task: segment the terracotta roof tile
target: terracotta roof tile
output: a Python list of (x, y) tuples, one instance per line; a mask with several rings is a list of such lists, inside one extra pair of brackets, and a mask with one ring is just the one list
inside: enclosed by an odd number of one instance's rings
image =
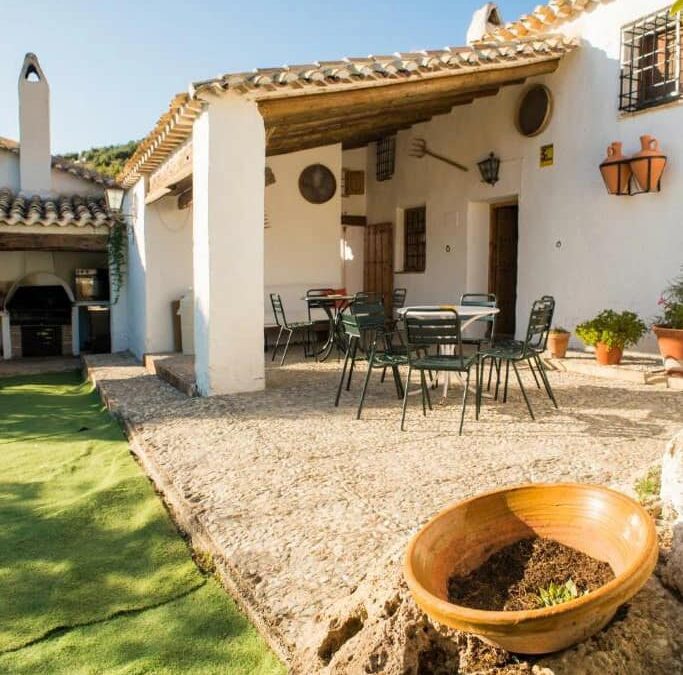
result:
[(580, 14), (601, 4), (613, 1), (611, 0), (552, 0), (547, 4), (538, 6), (529, 14), (521, 17), (515, 21), (506, 24), (488, 33), (482, 38), (482, 42), (492, 41), (499, 42), (509, 41), (532, 36), (538, 36), (556, 29), (559, 24), (576, 17)]
[[(52, 167), (59, 170), (69, 173), (79, 178), (105, 186), (113, 185), (117, 182), (113, 179), (78, 163), (64, 158), (60, 156), (52, 156)], [(0, 136), (0, 150), (5, 150), (20, 155), (20, 144), (12, 139)]]
[(110, 218), (104, 198), (91, 196), (71, 195), (65, 195), (54, 197), (29, 196), (21, 194), (16, 194), (7, 188), (0, 188), (0, 225), (14, 225), (73, 226), (80, 227), (89, 226), (98, 227), (111, 225)]

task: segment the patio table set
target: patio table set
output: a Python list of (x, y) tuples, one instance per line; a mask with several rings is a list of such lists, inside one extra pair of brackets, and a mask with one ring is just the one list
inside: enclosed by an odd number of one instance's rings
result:
[[(419, 373), (423, 415), (433, 408), (429, 390), (439, 387), (439, 377), (443, 373), (443, 397), (446, 398), (453, 374), (463, 386), (459, 431), (462, 435), (468, 395), (474, 384), (475, 416), (479, 420), (485, 383), (489, 392), (495, 372), (495, 388), (491, 398), (498, 401), (501, 385), (503, 402), (507, 401), (509, 375), (512, 368), (531, 418), (536, 419), (519, 371), (520, 363), (527, 365), (539, 390), (543, 388), (556, 409), (557, 403), (541, 358), (551, 325), (555, 304), (553, 297), (543, 296), (532, 304), (525, 340), (499, 339), (496, 335), (496, 318), (500, 311), (494, 293), (470, 293), (462, 295), (458, 304), (405, 306), (406, 289), (395, 289), (392, 295), (391, 315), (387, 314), (382, 296), (370, 293), (347, 294), (343, 289), (310, 289), (302, 299), (307, 304), (308, 321), (288, 323), (280, 296), (271, 293), (271, 303), (279, 333), (272, 356), (274, 361), (282, 336), (287, 336), (280, 364), (284, 364), (292, 335), (298, 330), (304, 333), (304, 355), (324, 362), (335, 350), (344, 357), (334, 404), (339, 405), (343, 389), (350, 390), (354, 367), (358, 360), (366, 361), (367, 367), (356, 415), (360, 419), (373, 370), (382, 369), (381, 382), (385, 382), (386, 372), (391, 371), (398, 399), (402, 399), (401, 429), (405, 429), (405, 418), (411, 380), (414, 372)], [(484, 336), (470, 334), (470, 327), (483, 324), (486, 328)], [(400, 368), (408, 366), (405, 384), (401, 377)], [(317, 338), (323, 331), (326, 337), (321, 342)]]

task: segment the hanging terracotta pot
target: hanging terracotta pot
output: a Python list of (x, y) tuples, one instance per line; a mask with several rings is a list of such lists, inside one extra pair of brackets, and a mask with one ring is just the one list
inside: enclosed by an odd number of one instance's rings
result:
[(607, 155), (604, 161), (600, 165), (600, 170), (607, 189), (610, 194), (628, 194), (629, 183), (631, 176), (631, 167), (626, 158), (622, 153), (622, 143), (618, 141), (613, 141), (607, 148)]
[(641, 190), (646, 191), (656, 191), (667, 161), (666, 156), (662, 154), (657, 139), (649, 135), (644, 135), (640, 137), (641, 143), (641, 150), (632, 157), (630, 164), (632, 172)]

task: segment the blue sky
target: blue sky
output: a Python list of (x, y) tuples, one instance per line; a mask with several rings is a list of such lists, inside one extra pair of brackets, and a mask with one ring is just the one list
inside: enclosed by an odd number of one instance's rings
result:
[[(23, 57), (28, 50), (36, 53), (50, 83), (52, 144), (55, 153), (126, 141), (146, 135), (175, 93), (186, 90), (189, 82), (222, 73), (278, 65), (462, 44), (472, 12), (484, 2), (480, 0), (418, 0), (391, 2), (387, 0), (330, 2), (258, 0), (236, 2), (212, 0), (197, 2), (174, 0), (61, 0), (2, 0), (2, 39), (0, 43), (0, 135), (18, 139), (16, 86)], [(511, 20), (535, 7), (540, 0), (503, 0), (499, 5), (505, 20)]]

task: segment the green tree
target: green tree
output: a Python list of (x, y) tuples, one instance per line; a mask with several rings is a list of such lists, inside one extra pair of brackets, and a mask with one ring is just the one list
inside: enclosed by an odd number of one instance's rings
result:
[(105, 175), (114, 177), (120, 172), (127, 161), (134, 153), (138, 145), (138, 141), (131, 141), (127, 143), (94, 148), (76, 153), (69, 153), (63, 156), (66, 159), (78, 163)]

